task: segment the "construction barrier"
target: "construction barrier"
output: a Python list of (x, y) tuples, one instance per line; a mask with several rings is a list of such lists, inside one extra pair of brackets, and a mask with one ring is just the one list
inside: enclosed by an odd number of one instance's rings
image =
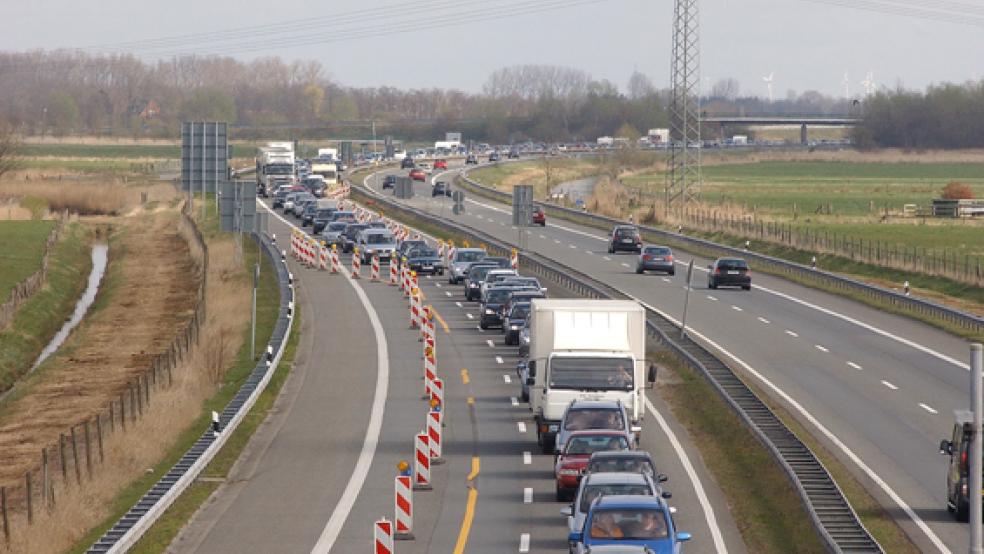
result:
[(518, 270), (518, 250), (514, 248), (511, 252), (510, 261), (510, 265), (513, 270)]
[(410, 328), (415, 329), (419, 328), (420, 324), (419, 299), (419, 290), (415, 288), (411, 288), (409, 300), (410, 310)]
[(410, 271), (407, 263), (404, 263), (403, 266), (402, 289), (405, 297), (409, 295), (412, 289), (411, 282)]
[[(457, 250), (452, 240), (449, 248), (447, 252), (447, 258), (445, 264), (445, 266), (450, 272), (451, 268), (451, 264), (454, 259)], [(453, 272), (451, 275), (453, 276)]]
[(395, 286), (399, 284), (399, 280), (397, 266), (395, 259), (395, 255), (390, 257), (389, 263), (390, 275), (389, 286)]
[(415, 446), (414, 490), (432, 490), (430, 471), (430, 458), (429, 435), (425, 432), (421, 432), (416, 435)]
[(383, 518), (375, 522), (373, 535), (374, 547), (373, 554), (394, 554), (393, 523)]
[(442, 459), (442, 417), (443, 413), (440, 408), (440, 406), (436, 406), (436, 408), (429, 411), (427, 415), (427, 429), (429, 440), (430, 455), (432, 463), (441, 463)]
[(409, 475), (398, 475), (395, 479), (395, 519), (396, 525), (395, 538), (401, 540), (412, 539), (413, 515), (413, 496), (412, 477)]
[(436, 401), (436, 406), (440, 408), (441, 411), (444, 411), (444, 380), (436, 376), (431, 383), (431, 388), (432, 400)]
[(353, 250), (352, 260), (351, 263), (352, 267), (351, 276), (354, 279), (360, 279), (361, 256), (358, 248), (356, 246)]
[(337, 249), (337, 245), (333, 244), (330, 251), (331, 259), (331, 273), (336, 274), (340, 272), (340, 264)]
[(437, 377), (436, 354), (433, 349), (428, 347), (429, 348), (425, 348), (425, 353), (423, 365), (424, 375), (424, 394), (422, 399), (426, 400), (433, 399), (432, 384)]
[(380, 277), (380, 262), (378, 254), (373, 254), (371, 261), (370, 276), (370, 280), (374, 282), (378, 282)]
[(438, 243), (438, 257), (443, 261), (445, 258), (445, 241), (443, 240), (439, 240)]
[(327, 247), (321, 246), (319, 249), (319, 270), (327, 270), (328, 266), (328, 262), (329, 256)]

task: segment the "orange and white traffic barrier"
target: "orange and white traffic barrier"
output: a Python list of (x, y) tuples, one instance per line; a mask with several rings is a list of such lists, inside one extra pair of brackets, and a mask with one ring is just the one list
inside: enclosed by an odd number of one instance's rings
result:
[(415, 329), (419, 328), (420, 324), (419, 291), (418, 288), (412, 288), (410, 294), (410, 298), (409, 302), (410, 306), (410, 328)]
[(412, 532), (413, 524), (413, 490), (412, 477), (409, 475), (398, 475), (395, 479), (395, 519), (396, 525), (395, 538), (404, 540), (413, 538)]
[(319, 249), (319, 270), (328, 270), (328, 264), (329, 256), (327, 247), (321, 246)]
[(432, 463), (442, 463), (442, 421), (443, 413), (438, 404), (435, 408), (430, 410), (427, 415), (427, 423), (428, 443), (430, 451), (430, 455)]
[(457, 250), (453, 242), (452, 242), (448, 250), (447, 257), (445, 264), (445, 268), (449, 271), (451, 271), (451, 264), (454, 259)]
[(445, 259), (445, 241), (439, 239), (438, 244), (438, 257), (443, 260)]
[(395, 286), (399, 284), (399, 280), (398, 276), (397, 265), (395, 259), (395, 255), (391, 255), (389, 262), (390, 275), (389, 286)]
[(351, 261), (352, 267), (351, 276), (354, 280), (360, 278), (361, 260), (361, 256), (358, 248), (356, 247), (353, 249), (352, 262)]
[(385, 518), (375, 521), (373, 535), (374, 547), (373, 554), (394, 554), (393, 526), (391, 522)]
[(432, 381), (431, 386), (431, 398), (442, 411), (444, 410), (444, 380), (436, 376)]
[(407, 263), (403, 264), (403, 288), (404, 296), (409, 296), (412, 289), (412, 284), (410, 276), (410, 271)]
[(518, 266), (519, 262), (518, 257), (518, 250), (514, 248), (511, 252), (510, 261), (510, 265), (513, 270), (518, 270)]
[(374, 282), (378, 282), (380, 278), (380, 262), (378, 254), (374, 254), (371, 259), (370, 276), (370, 280)]
[(423, 366), (424, 374), (424, 396), (421, 398), (428, 401), (433, 398), (432, 384), (437, 377), (436, 354), (433, 348), (427, 347), (425, 349)]
[(430, 470), (431, 462), (430, 456), (429, 435), (425, 432), (421, 432), (416, 435), (415, 444), (414, 490), (432, 490)]
[(337, 245), (333, 244), (331, 248), (330, 256), (331, 258), (331, 273), (336, 274), (340, 272), (340, 265), (337, 248)]

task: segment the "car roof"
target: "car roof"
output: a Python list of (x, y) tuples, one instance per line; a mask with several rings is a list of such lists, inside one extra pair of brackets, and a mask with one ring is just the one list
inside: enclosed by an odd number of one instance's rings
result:
[(368, 235), (377, 234), (384, 234), (388, 235), (391, 234), (389, 230), (384, 228), (374, 227), (370, 227), (364, 230), (364, 234)]
[(652, 458), (649, 452), (644, 450), (629, 450), (625, 451), (601, 451), (597, 452), (592, 455), (592, 460), (607, 458), (639, 458), (649, 460), (653, 459)]
[(568, 407), (570, 409), (596, 409), (600, 408), (613, 409), (618, 409), (621, 407), (619, 402), (615, 400), (591, 400), (579, 399), (571, 402)]
[(567, 439), (584, 436), (612, 435), (625, 436), (626, 434), (624, 430), (603, 429), (588, 429), (582, 430), (572, 431)]
[(460, 248), (456, 250), (457, 253), (466, 252), (485, 252), (485, 250), (481, 248)]
[(635, 495), (605, 495), (595, 502), (594, 508), (633, 508), (664, 509), (666, 505), (659, 496)]
[(586, 474), (586, 478), (593, 484), (619, 484), (623, 483), (632, 484), (648, 484), (649, 482), (647, 474), (636, 472), (609, 472), (605, 473), (592, 473)]

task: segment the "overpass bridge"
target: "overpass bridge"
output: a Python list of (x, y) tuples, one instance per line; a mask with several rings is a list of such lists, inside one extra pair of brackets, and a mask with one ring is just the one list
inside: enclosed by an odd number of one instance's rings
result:
[(726, 126), (788, 126), (799, 125), (801, 144), (807, 144), (807, 126), (829, 126), (852, 127), (861, 122), (861, 118), (839, 115), (812, 115), (808, 116), (782, 115), (770, 116), (704, 116), (701, 121), (705, 124), (717, 124), (722, 132)]

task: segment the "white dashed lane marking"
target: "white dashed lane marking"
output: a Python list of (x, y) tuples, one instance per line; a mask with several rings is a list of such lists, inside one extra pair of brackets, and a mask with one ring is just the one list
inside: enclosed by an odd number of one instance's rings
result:
[(527, 432), (526, 423), (524, 422), (517, 422), (517, 428), (519, 433), (525, 433)]
[(892, 390), (898, 390), (899, 387), (887, 381), (883, 380), (880, 382), (886, 387)]
[(504, 361), (500, 356), (496, 356), (495, 359), (498, 364), (503, 364), (504, 362)]
[(465, 314), (468, 319), (473, 319), (474, 317), (471, 313), (467, 313)]
[(460, 302), (455, 302), (456, 306), (460, 308), (463, 308), (463, 306), (461, 302), (459, 301)]
[(771, 322), (767, 319), (762, 317), (758, 317), (757, 319), (764, 324), (768, 324)]
[(507, 374), (504, 374), (503, 377), (504, 381), (506, 384), (510, 384), (511, 382), (511, 376)]
[(520, 535), (519, 553), (525, 553), (529, 552), (530, 544), (530, 533), (524, 533)]
[(523, 499), (524, 504), (531, 504), (533, 500), (533, 489), (530, 487), (525, 487), (523, 495), (524, 501)]
[(513, 406), (518, 406), (519, 404), (518, 398), (514, 397), (511, 397), (510, 399), (512, 407)]
[(932, 414), (938, 414), (938, 411), (934, 409), (928, 405), (924, 403), (919, 403), (918, 406), (922, 408), (928, 412)]
[(744, 310), (738, 306), (732, 305), (732, 309), (740, 312)]
[(523, 451), (523, 461), (524, 465), (531, 465), (532, 461), (532, 457), (531, 452), (527, 451)]
[(707, 295), (707, 298), (712, 301), (717, 301), (719, 300), (715, 297), (711, 295)]
[(490, 338), (489, 340), (488, 338), (487, 343), (490, 348), (494, 348), (494, 343)]
[(788, 335), (794, 337), (798, 337), (799, 335), (793, 331), (787, 329), (785, 332)]
[(570, 244), (569, 247), (572, 249), (576, 249), (577, 247), (578, 246), (574, 244)]
[(821, 345), (817, 344), (818, 345), (814, 345), (816, 349), (826, 353), (827, 352), (829, 352), (829, 349)]
[(860, 365), (851, 361), (847, 361), (847, 365), (859, 371), (863, 369)]
[(611, 261), (611, 258), (607, 256), (603, 256), (603, 259), (607, 261)]

